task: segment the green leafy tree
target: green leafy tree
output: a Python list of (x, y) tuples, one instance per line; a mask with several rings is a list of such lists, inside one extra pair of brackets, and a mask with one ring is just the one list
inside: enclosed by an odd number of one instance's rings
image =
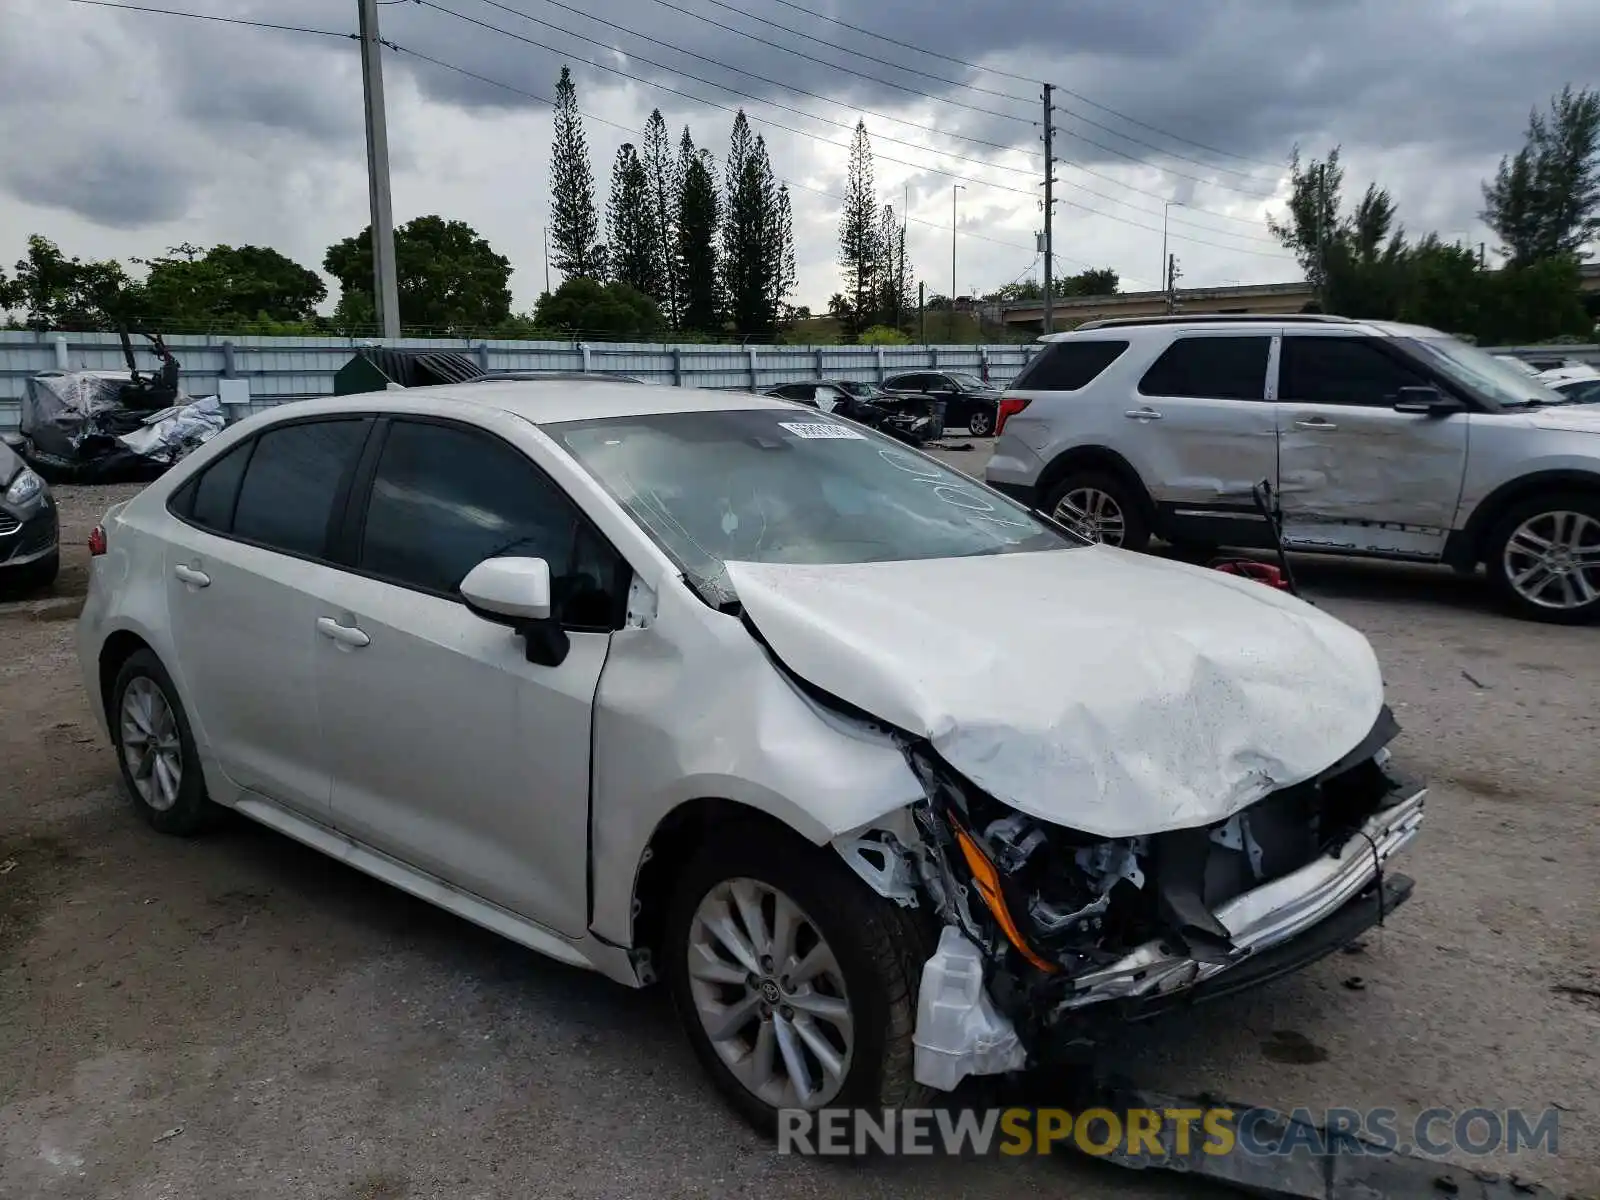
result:
[(1300, 148), (1296, 146), (1290, 158), (1290, 193), (1287, 218), (1283, 220), (1268, 215), (1268, 228), (1298, 260), (1307, 280), (1320, 295), (1327, 288), (1329, 250), (1338, 239), (1340, 203), (1344, 174), (1340, 161), (1340, 147), (1333, 147), (1325, 160), (1302, 164)]
[[(496, 328), (510, 317), (510, 260), (499, 254), (467, 223), (431, 215), (416, 218), (395, 230), (395, 247), (401, 324), (408, 328), (444, 331), (476, 331)], [(370, 330), (377, 325), (373, 296), (373, 263), (370, 227), (329, 247), (324, 259), (323, 268), (340, 283), (341, 295), (333, 320), (338, 327), (349, 330)]]
[(608, 256), (611, 278), (652, 297), (660, 297), (665, 291), (655, 207), (645, 167), (631, 143), (623, 143), (618, 150), (613, 169), (607, 216)]
[(667, 126), (659, 109), (654, 109), (646, 123), (640, 156), (647, 181), (648, 201), (654, 225), (655, 252), (660, 280), (658, 298), (662, 302), (670, 327), (677, 328), (681, 316), (675, 230), (677, 198), (680, 188), (678, 174), (680, 163), (674, 158)]
[(880, 324), (871, 326), (862, 331), (858, 339), (860, 345), (907, 345), (911, 343), (910, 337), (898, 328)]
[(37, 234), (29, 236), (25, 256), (17, 261), (9, 283), (0, 278), (0, 308), (21, 314), (20, 324), (35, 330), (90, 331), (107, 329), (139, 318), (143, 300), (136, 285), (131, 285), (122, 265), (112, 260), (86, 260), (65, 255), (54, 241)]
[(714, 161), (708, 152), (697, 150), (686, 127), (680, 141), (677, 175), (678, 183), (674, 223), (675, 255), (680, 301), (677, 328), (707, 334), (721, 331), (720, 280), (718, 242), (722, 213)]
[(1579, 254), (1600, 232), (1600, 91), (1587, 88), (1576, 91), (1569, 85), (1550, 101), (1548, 113), (1531, 112), (1525, 144), (1515, 155), (1501, 160), (1495, 179), (1484, 185), (1485, 208), (1481, 217), (1499, 237), (1512, 266), (1521, 267), (1546, 259)]
[[(850, 147), (846, 187), (840, 219), (838, 264), (842, 270), (855, 322), (867, 324), (878, 307), (879, 278), (884, 254), (876, 200), (872, 152), (864, 121), (858, 121)], [(856, 334), (860, 330), (853, 325), (847, 332)]]
[(605, 274), (605, 248), (599, 244), (599, 221), (596, 210), (595, 185), (570, 68), (563, 66), (556, 90), (555, 127), (551, 161), (551, 202), (550, 237), (553, 247), (552, 263), (567, 277), (603, 278)]
[(316, 306), (326, 298), (326, 288), (319, 275), (268, 247), (217, 245), (203, 252), (188, 244), (170, 249), (167, 256), (143, 262), (150, 269), (142, 285), (142, 303), (151, 321), (191, 328), (211, 324), (219, 328), (240, 329), (255, 321), (274, 326), (308, 326), (316, 320)]
[[(1064, 297), (1091, 297), (1117, 294), (1120, 284), (1120, 276), (1113, 268), (1088, 269), (1061, 279), (1056, 283), (1056, 295)], [(1034, 298), (1042, 299), (1042, 287), (1035, 285), (1038, 289)]]
[(722, 275), (728, 315), (736, 335), (743, 339), (775, 339), (782, 302), (793, 287), (792, 221), (786, 190), (780, 188), (773, 175), (763, 138), (752, 135), (742, 109), (735, 116), (725, 177), (727, 199), (722, 228)]
[(906, 255), (906, 241), (903, 223), (891, 205), (884, 205), (880, 211), (877, 237), (879, 260), (877, 268), (878, 290), (877, 314), (880, 324), (898, 328), (906, 318), (911, 289), (914, 283)]
[(552, 293), (540, 296), (534, 315), (534, 323), (539, 329), (557, 331), (574, 338), (624, 340), (648, 338), (658, 333), (662, 325), (661, 313), (654, 299), (624, 282), (604, 283), (577, 275), (566, 280)]

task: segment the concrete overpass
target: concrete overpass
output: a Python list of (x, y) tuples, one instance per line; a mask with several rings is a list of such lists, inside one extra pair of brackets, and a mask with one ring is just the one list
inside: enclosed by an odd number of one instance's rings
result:
[[(1289, 314), (1298, 312), (1314, 297), (1310, 285), (1301, 282), (1176, 289), (1176, 306), (1179, 313), (1210, 314)], [(1053, 306), (1053, 323), (1057, 329), (1069, 329), (1093, 319), (1157, 316), (1166, 313), (1166, 294), (1161, 291), (1142, 291), (1090, 297), (1057, 298)], [(1000, 316), (1005, 324), (1042, 332), (1043, 308), (1037, 301), (1003, 305)], [(1600, 262), (1581, 267), (1581, 290), (1588, 295), (1600, 295)]]

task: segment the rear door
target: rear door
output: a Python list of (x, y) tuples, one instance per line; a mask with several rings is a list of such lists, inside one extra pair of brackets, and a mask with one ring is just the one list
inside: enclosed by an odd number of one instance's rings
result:
[(1282, 340), (1277, 403), (1282, 508), (1286, 543), (1306, 547), (1428, 558), (1440, 557), (1459, 501), (1466, 465), (1470, 417), (1464, 412), (1441, 417), (1394, 412), (1400, 388), (1408, 386), (1448, 386), (1384, 338), (1319, 331), (1287, 332)]
[(165, 551), (169, 623), (178, 652), (174, 670), (188, 703), (192, 722), (229, 779), (322, 823), (328, 820), (330, 778), (319, 724), (313, 666), (317, 593), (341, 572), (329, 562), (330, 533), (348, 493), (371, 422), (363, 417), (302, 420), (275, 426), (221, 456), (174, 498), (173, 511), (182, 523)]
[(1116, 446), (1139, 473), (1157, 506), (1161, 530), (1169, 535), (1204, 542), (1251, 545), (1269, 541), (1268, 527), (1253, 501), (1252, 486), (1265, 481), (1276, 487), (1278, 476), (1275, 412), (1268, 393), (1269, 366), (1274, 340), (1270, 333), (1193, 332), (1179, 335), (1148, 367), (1126, 401)]
[[(586, 926), (590, 760), (593, 698), (628, 585), (620, 559), (559, 488), (511, 443), (479, 427), (419, 418), (396, 418), (380, 427), (358, 485), (342, 547), (353, 568), (321, 593), (315, 616), (325, 635), (315, 639), (318, 704), (333, 777), (333, 816), (340, 830), (409, 864), (563, 934), (576, 937)], [(529, 663), (523, 641), (508, 628), (471, 614), (459, 596), (459, 583), (476, 563), (501, 554), (546, 558), (571, 650), (557, 667)]]

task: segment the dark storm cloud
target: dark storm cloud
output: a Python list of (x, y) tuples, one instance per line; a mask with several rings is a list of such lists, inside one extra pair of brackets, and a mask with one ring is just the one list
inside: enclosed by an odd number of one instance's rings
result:
[(37, 153), (6, 164), (5, 185), (19, 199), (44, 206), (68, 209), (107, 227), (132, 230), (182, 211), (197, 176), (178, 161), (163, 161), (136, 142), (124, 138), (94, 142), (88, 147), (55, 154)]

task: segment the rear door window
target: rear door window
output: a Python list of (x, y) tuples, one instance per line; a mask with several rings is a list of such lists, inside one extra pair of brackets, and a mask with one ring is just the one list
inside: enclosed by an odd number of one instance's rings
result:
[(1142, 395), (1263, 401), (1271, 340), (1270, 336), (1191, 336), (1178, 338), (1156, 360), (1141, 379), (1138, 390)]
[(1293, 335), (1284, 337), (1280, 368), (1279, 399), (1286, 402), (1352, 406), (1391, 407), (1401, 387), (1430, 385), (1433, 381), (1423, 372), (1382, 351), (1371, 337), (1313, 337)]
[(234, 506), (249, 458), (254, 448), (254, 441), (248, 441), (226, 453), (203, 471), (196, 481), (192, 507), (188, 516), (194, 523), (212, 531), (225, 534), (231, 530)]
[(231, 528), (232, 535), (271, 549), (306, 557), (326, 557), (336, 503), (346, 490), (364, 443), (370, 421), (363, 418), (342, 418), (295, 423), (267, 430), (259, 436), (240, 485)]
[(1096, 340), (1066, 341), (1047, 344), (1010, 386), (1017, 390), (1058, 391), (1077, 391), (1089, 385), (1127, 350), (1129, 343), (1125, 340)]

